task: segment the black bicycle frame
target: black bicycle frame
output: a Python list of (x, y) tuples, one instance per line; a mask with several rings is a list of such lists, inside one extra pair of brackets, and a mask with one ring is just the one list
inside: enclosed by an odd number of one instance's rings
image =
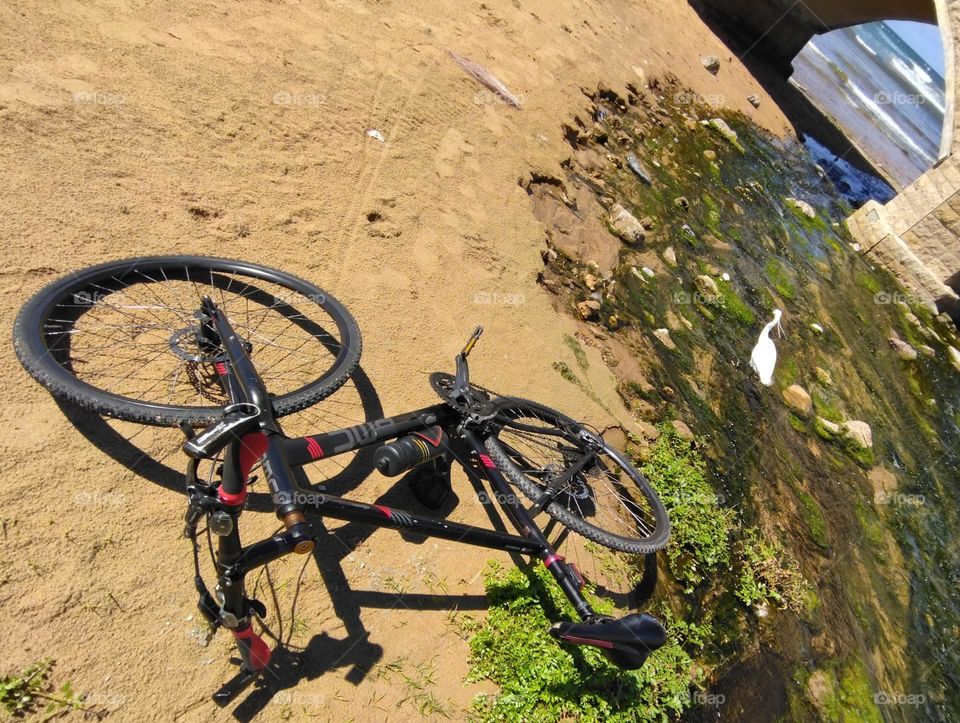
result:
[[(219, 498), (231, 522), (219, 537), (217, 569), (222, 612), (231, 615), (242, 624), (249, 619), (250, 605), (244, 594), (244, 576), (252, 570), (292, 552), (310, 552), (316, 536), (304, 515), (308, 514), (412, 532), (422, 535), (537, 557), (547, 566), (583, 620), (596, 615), (580, 591), (584, 583), (578, 572), (558, 555), (528, 512), (517, 499), (507, 479), (488, 456), (480, 436), (473, 429), (464, 427), (459, 412), (442, 403), (404, 414), (329, 432), (297, 438), (286, 438), (274, 416), (266, 389), (240, 338), (211, 302), (204, 307), (229, 362), (216, 364), (221, 383), (232, 402), (227, 409), (244, 406), (257, 409), (249, 431), (226, 444)], [(469, 464), (484, 471), (497, 499), (521, 535), (512, 535), (480, 527), (418, 515), (408, 511), (348, 499), (297, 486), (292, 468), (385, 442), (438, 425), (445, 429), (452, 440), (462, 441), (470, 460), (457, 459), (465, 467)], [(259, 459), (279, 517), (284, 521), (286, 531), (245, 547), (241, 543), (237, 522), (244, 503), (249, 472)]]

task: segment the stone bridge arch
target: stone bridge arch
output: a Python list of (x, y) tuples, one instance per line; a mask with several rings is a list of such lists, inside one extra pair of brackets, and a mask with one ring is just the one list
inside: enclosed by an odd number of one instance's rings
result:
[(928, 303), (935, 302), (960, 322), (960, 162), (960, 118), (956, 113), (958, 43), (960, 39), (960, 0), (690, 0), (703, 16), (726, 35), (740, 54), (759, 57), (785, 80), (792, 72), (791, 62), (812, 37), (832, 30), (877, 20), (908, 20), (938, 24), (945, 57), (945, 111), (938, 163), (887, 203), (868, 202), (848, 219), (848, 227), (861, 246), (861, 251), (890, 270), (908, 288)]

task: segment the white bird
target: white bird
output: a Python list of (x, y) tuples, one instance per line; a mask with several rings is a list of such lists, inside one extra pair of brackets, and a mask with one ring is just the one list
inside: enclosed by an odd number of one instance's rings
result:
[(772, 378), (777, 356), (776, 346), (770, 336), (772, 329), (776, 326), (782, 337), (782, 329), (779, 321), (783, 312), (779, 309), (775, 309), (773, 320), (764, 327), (759, 337), (758, 341), (751, 354), (750, 365), (758, 375), (762, 384), (768, 386), (772, 385)]

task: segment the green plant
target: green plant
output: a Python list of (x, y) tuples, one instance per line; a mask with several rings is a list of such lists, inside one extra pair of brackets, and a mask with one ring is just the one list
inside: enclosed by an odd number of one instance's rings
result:
[(661, 434), (641, 468), (658, 493), (670, 516), (672, 532), (667, 554), (673, 576), (689, 592), (711, 572), (728, 563), (730, 559), (729, 530), (732, 513), (719, 505), (717, 497), (706, 476), (705, 463), (696, 450), (668, 424), (659, 426)]
[(740, 569), (734, 588), (734, 594), (748, 607), (770, 600), (783, 609), (789, 609), (796, 613), (804, 613), (810, 599), (809, 587), (799, 570), (798, 564), (791, 554), (778, 543), (766, 541), (756, 529), (748, 528), (738, 546)]
[[(528, 722), (566, 720), (607, 721), (667, 720), (681, 714), (691, 703), (690, 686), (702, 683), (704, 674), (685, 648), (697, 648), (707, 633), (699, 627), (679, 623), (665, 617), (669, 642), (652, 654), (640, 670), (624, 671), (609, 663), (597, 648), (562, 646), (547, 633), (550, 622), (576, 614), (543, 566), (505, 571), (494, 562), (484, 577), (490, 606), (488, 616), (471, 637), (471, 680), (488, 679), (500, 686), (499, 694), (478, 696), (473, 705), (473, 719), (483, 721), (519, 721)], [(612, 612), (612, 605), (587, 592), (588, 598), (598, 611)]]
[(0, 677), (0, 704), (7, 713), (17, 717), (22, 717), (34, 711), (42, 701), (48, 701), (39, 720), (46, 721), (65, 709), (88, 710), (82, 703), (82, 697), (73, 692), (72, 685), (68, 682), (64, 683), (56, 693), (49, 692), (49, 675), (55, 661), (49, 658), (44, 658), (34, 663), (19, 673), (14, 675)]

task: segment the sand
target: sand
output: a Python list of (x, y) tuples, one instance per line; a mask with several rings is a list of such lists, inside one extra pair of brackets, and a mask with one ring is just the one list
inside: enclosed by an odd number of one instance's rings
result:
[[(549, 294), (535, 283), (545, 236), (520, 181), (533, 170), (554, 175), (571, 152), (560, 127), (587, 107), (581, 88), (638, 86), (668, 70), (707, 99), (742, 111), (776, 133), (786, 132), (787, 123), (758, 85), (685, 3), (570, 1), (457, 3), (421, 2), (90, 2), (21, 1), (0, 5), (0, 294), (0, 322), (7, 339), (18, 307), (47, 281), (89, 264), (122, 257), (164, 253), (212, 254), (259, 261), (299, 274), (335, 294), (354, 312), (366, 339), (362, 366), (387, 414), (433, 402), (426, 374), (445, 368), (477, 322), (487, 330), (472, 359), (475, 379), (498, 390), (537, 399), (600, 425), (632, 423), (616, 394), (613, 374), (590, 346), (587, 382), (610, 412), (556, 374), (553, 362), (576, 363), (563, 336), (577, 333), (575, 321), (554, 311)], [(89, 694), (88, 702), (118, 720), (227, 720), (207, 699), (231, 673), (229, 639), (221, 633), (208, 648), (197, 645), (188, 543), (178, 538), (183, 510), (177, 432), (148, 430), (133, 441), (162, 465), (131, 451), (126, 467), (86, 438), (96, 420), (67, 417), (19, 366), (9, 343), (0, 347), (0, 415), (8, 464), (0, 489), (0, 600), (4, 673), (48, 655), (57, 660), (51, 680)], [(325, 563), (306, 562), (296, 639), (309, 652), (286, 659), (292, 674), (275, 696), (253, 694), (234, 714), (241, 719), (275, 720), (291, 714), (334, 720), (418, 717), (420, 704), (396, 668), (425, 685), (457, 717), (484, 685), (462, 683), (469, 649), (448, 623), (452, 607), (483, 609), (481, 571), (489, 552), (442, 542), (400, 546), (397, 533), (349, 527), (325, 547)], [(488, 68), (521, 100), (521, 111), (504, 104), (450, 60), (449, 49)], [(461, 504), (452, 517), (482, 523), (486, 516), (458, 475)], [(392, 499), (389, 481), (374, 477), (352, 494), (363, 499)], [(243, 529), (267, 534), (276, 523), (270, 514), (247, 513)], [(300, 559), (290, 561), (276, 573), (294, 588)], [(701, 54), (723, 59), (718, 77), (703, 70)], [(745, 99), (753, 93), (763, 99), (757, 110)], [(138, 428), (114, 424), (128, 438)]]

